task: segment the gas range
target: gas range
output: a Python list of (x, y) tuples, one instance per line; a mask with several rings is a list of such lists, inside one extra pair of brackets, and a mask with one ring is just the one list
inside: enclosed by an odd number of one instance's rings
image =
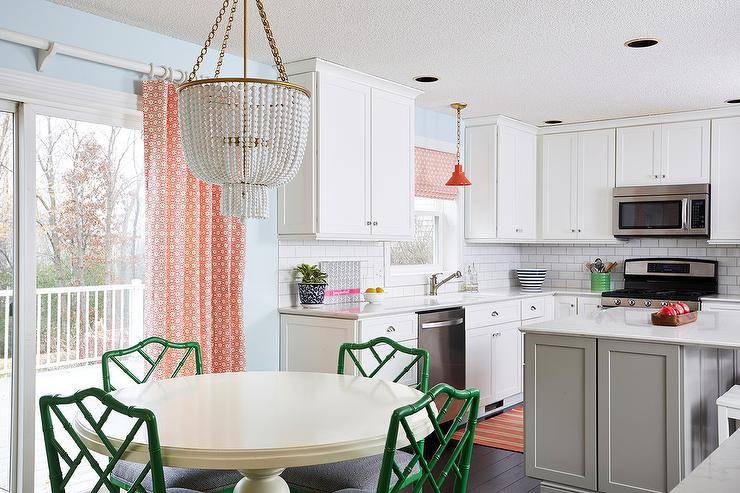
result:
[(686, 303), (692, 311), (701, 309), (700, 298), (718, 292), (718, 282), (717, 261), (697, 259), (647, 258), (643, 259), (626, 259), (625, 264), (625, 288), (602, 293), (601, 304), (605, 307), (631, 307), (648, 308), (664, 306), (670, 303), (681, 301)]

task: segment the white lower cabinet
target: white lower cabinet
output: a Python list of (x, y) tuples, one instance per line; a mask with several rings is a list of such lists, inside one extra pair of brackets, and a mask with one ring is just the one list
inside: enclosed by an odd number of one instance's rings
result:
[(554, 317), (555, 319), (578, 315), (587, 315), (596, 311), (602, 308), (600, 301), (600, 296), (586, 296), (564, 295), (554, 295)]

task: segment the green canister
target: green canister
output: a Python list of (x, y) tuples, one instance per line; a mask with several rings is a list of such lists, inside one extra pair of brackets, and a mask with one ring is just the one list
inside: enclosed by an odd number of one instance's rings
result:
[(611, 290), (611, 273), (601, 273), (595, 272), (591, 274), (591, 292), (600, 292), (607, 291)]

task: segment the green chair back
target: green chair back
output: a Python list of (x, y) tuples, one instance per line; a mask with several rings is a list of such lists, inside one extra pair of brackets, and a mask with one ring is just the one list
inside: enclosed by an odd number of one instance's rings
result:
[[(202, 359), (200, 345), (196, 342), (185, 342), (181, 343), (169, 341), (158, 337), (149, 337), (128, 348), (112, 350), (104, 353), (102, 359), (103, 389), (108, 393), (116, 388), (111, 384), (110, 363), (114, 363), (122, 372), (137, 384), (145, 383), (154, 373), (156, 369), (162, 361), (168, 349), (185, 350), (185, 353), (169, 378), (176, 377), (190, 357), (194, 356), (195, 374), (202, 374)], [(137, 377), (120, 359), (121, 357), (137, 352), (150, 366), (143, 377)], [(152, 345), (161, 346), (161, 350), (157, 356), (153, 358), (143, 350)]]
[[(418, 369), (418, 378), (417, 383), (414, 387), (423, 392), (428, 391), (429, 379), (429, 364), (430, 360), (429, 353), (423, 349), (406, 347), (387, 337), (379, 337), (364, 343), (345, 343), (340, 346), (337, 374), (345, 374), (345, 360), (348, 355), (358, 374), (364, 377), (373, 378), (399, 353), (412, 356), (410, 361), (397, 375), (393, 376), (393, 381), (398, 382), (413, 369)], [(364, 367), (359, 356), (362, 350), (368, 350), (374, 359), (375, 368), (369, 369)], [(388, 345), (393, 349), (383, 358), (377, 350), (380, 345)]]
[[(127, 492), (144, 491), (140, 486), (147, 474), (151, 474), (153, 493), (165, 493), (165, 482), (156, 419), (154, 413), (147, 409), (127, 406), (99, 388), (90, 388), (76, 392), (70, 396), (48, 395), (39, 398), (41, 421), (49, 472), (52, 493), (63, 493), (83, 460), (87, 461), (99, 478), (90, 491), (96, 493), (103, 488), (112, 493), (120, 492), (119, 485), (113, 483), (109, 477), (114, 467), (122, 458), (133, 439), (142, 426), (146, 428), (148, 443), (149, 461), (132, 485), (128, 488)], [(68, 406), (81, 413), (105, 446), (110, 456), (105, 465), (101, 465), (84, 443), (62, 411)], [(132, 418), (132, 428), (120, 445), (114, 445), (102, 431), (104, 425), (113, 412)], [(71, 438), (79, 451), (74, 457), (61, 445), (57, 439), (62, 430)], [(95, 399), (101, 403), (103, 411), (100, 417), (95, 417), (83, 401), (88, 398)], [(62, 472), (62, 460), (67, 471)]]
[[(479, 393), (478, 389), (458, 390), (446, 384), (438, 384), (419, 401), (396, 410), (391, 418), (377, 489), (377, 493), (397, 493), (412, 484), (412, 493), (433, 492), (440, 493), (446, 479), (454, 477), (454, 493), (464, 493), (467, 488), (479, 402)], [(418, 413), (425, 413), (433, 427), (439, 445), (427, 461), (424, 455), (424, 447), (420, 443), (420, 437), (415, 436), (408, 422), (408, 418)], [(395, 461), (397, 439), (402, 432), (410, 444), (412, 459), (403, 470)], [(465, 419), (465, 430), (459, 441), (452, 440), (453, 434)], [(441, 424), (448, 413), (455, 415), (449, 424), (447, 431), (443, 431)], [(436, 413), (433, 403), (438, 396), (443, 403)], [(420, 474), (413, 471), (416, 464), (421, 469)], [(452, 449), (443, 459), (443, 455), (448, 448)]]

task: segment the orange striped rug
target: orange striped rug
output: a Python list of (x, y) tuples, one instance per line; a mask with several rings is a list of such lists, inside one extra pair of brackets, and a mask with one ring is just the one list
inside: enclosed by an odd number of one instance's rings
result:
[[(523, 406), (519, 405), (503, 413), (477, 423), (474, 442), (480, 445), (512, 451), (517, 452), (524, 452), (524, 422), (523, 424), (524, 413)], [(452, 438), (459, 439), (462, 435), (462, 431), (457, 431)]]

